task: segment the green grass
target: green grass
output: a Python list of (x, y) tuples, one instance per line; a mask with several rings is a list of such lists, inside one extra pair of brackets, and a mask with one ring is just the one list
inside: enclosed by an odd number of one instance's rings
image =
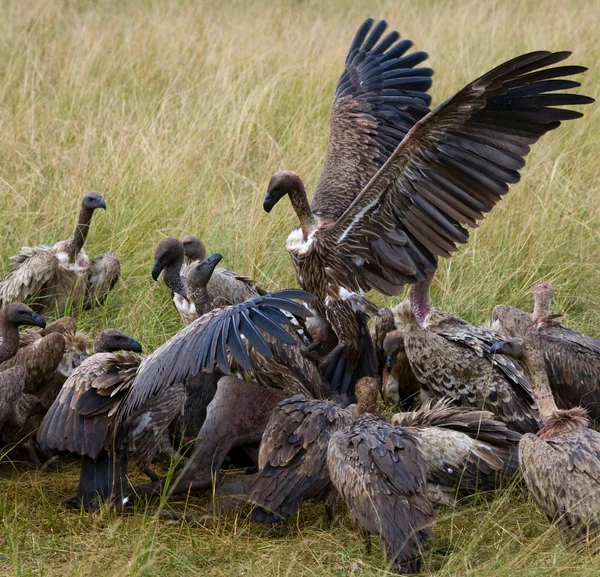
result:
[[(177, 330), (179, 322), (162, 285), (151, 281), (153, 249), (161, 237), (197, 233), (211, 251), (224, 253), (226, 266), (253, 277), (268, 289), (296, 285), (284, 243), (296, 220), (287, 202), (266, 216), (261, 207), (269, 176), (282, 167), (299, 171), (311, 192), (317, 181), (326, 144), (330, 102), (349, 42), (365, 16), (383, 17), (428, 53), (435, 72), (433, 94), (436, 104), (491, 67), (522, 52), (542, 48), (574, 51), (573, 62), (590, 66), (580, 92), (598, 97), (600, 48), (597, 38), (598, 6), (593, 0), (504, 2), (411, 0), (303, 1), (110, 1), (6, 1), (0, 4), (0, 257), (4, 267), (20, 246), (63, 239), (71, 233), (81, 195), (92, 188), (106, 196), (108, 211), (96, 215), (86, 248), (90, 256), (111, 249), (122, 259), (123, 279), (104, 307), (79, 317), (80, 327), (91, 332), (111, 326), (127, 331), (151, 351)], [(206, 519), (201, 512), (205, 503), (196, 497), (171, 506), (189, 510), (193, 522), (169, 524), (142, 510), (130, 515), (76, 513), (61, 504), (76, 484), (77, 468), (47, 475), (4, 467), (0, 488), (0, 575), (120, 576), (241, 575), (279, 576), (384, 575), (386, 570), (378, 546), (367, 556), (344, 511), (329, 528), (319, 507), (311, 504), (281, 528), (251, 527), (245, 509)], [(556, 285), (556, 311), (563, 313), (569, 325), (596, 335), (600, 333), (600, 223), (598, 143), (600, 139), (599, 107), (592, 105), (582, 120), (568, 123), (534, 147), (521, 181), (451, 260), (442, 261), (433, 293), (434, 302), (471, 320), (484, 321), (498, 302), (530, 307), (532, 284), (542, 278)], [(426, 571), (439, 576), (600, 575), (600, 559), (567, 551), (534, 504), (508, 492), (491, 501), (470, 501), (455, 510), (440, 510), (436, 539), (426, 558)]]

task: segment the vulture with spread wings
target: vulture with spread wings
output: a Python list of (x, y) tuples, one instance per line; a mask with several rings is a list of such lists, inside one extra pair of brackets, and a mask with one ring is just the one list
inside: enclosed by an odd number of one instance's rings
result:
[[(330, 138), (323, 173), (310, 205), (298, 174), (283, 171), (272, 176), (263, 206), (268, 212), (287, 193), (301, 223), (289, 236), (287, 245), (301, 286), (317, 296), (316, 311), (329, 321), (339, 340), (337, 353), (356, 351), (357, 336), (347, 309), (357, 302), (352, 293), (360, 294), (373, 289), (385, 295), (399, 295), (409, 283), (416, 318), (422, 320), (419, 295), (427, 289), (419, 284), (433, 274), (440, 256), (448, 257), (469, 235), (466, 226), (474, 227), (508, 190), (508, 185), (518, 182), (530, 147), (544, 134), (559, 127), (562, 121), (582, 117), (581, 112), (559, 107), (593, 103), (593, 98), (564, 92), (581, 84), (564, 78), (586, 71), (585, 67), (562, 65), (550, 67), (565, 60), (571, 53), (538, 51), (522, 55), (497, 67), (472, 82), (434, 110), (420, 118), (429, 101), (425, 93), (429, 80), (421, 69), (410, 69), (417, 55), (404, 66), (397, 64), (400, 43), (386, 52), (392, 43), (393, 32), (373, 49), (380, 23), (365, 41), (370, 22), (365, 23), (354, 42), (333, 104)], [(387, 96), (386, 82), (408, 91), (406, 95)], [(374, 93), (369, 90), (370, 82), (375, 83)], [(411, 112), (416, 124), (410, 128)], [(402, 110), (401, 120), (394, 115)]]

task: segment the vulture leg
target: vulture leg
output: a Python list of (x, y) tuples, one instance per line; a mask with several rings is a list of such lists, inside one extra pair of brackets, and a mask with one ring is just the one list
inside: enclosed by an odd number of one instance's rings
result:
[(88, 309), (97, 304), (102, 304), (109, 292), (113, 289), (120, 277), (120, 263), (118, 257), (113, 253), (103, 253), (91, 261), (89, 266), (87, 282), (87, 290), (84, 304), (84, 308)]
[(80, 479), (76, 498), (67, 500), (67, 504), (78, 508), (82, 507), (87, 510), (99, 508), (104, 503), (115, 503), (121, 505), (125, 503), (124, 495), (126, 495), (128, 486), (127, 479), (127, 460), (123, 458), (119, 460), (112, 459), (104, 449), (95, 460), (87, 456), (82, 457), (81, 464)]

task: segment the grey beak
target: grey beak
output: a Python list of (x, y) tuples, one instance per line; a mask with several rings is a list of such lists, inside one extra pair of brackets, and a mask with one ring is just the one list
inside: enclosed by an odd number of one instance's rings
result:
[(154, 264), (152, 270), (152, 277), (154, 281), (157, 281), (164, 267), (163, 266), (159, 260), (158, 259), (154, 261)]
[(270, 213), (272, 209), (278, 201), (269, 193), (268, 192), (263, 201), (263, 208), (265, 212)]
[(98, 204), (98, 207), (103, 209), (106, 210), (107, 206), (105, 201), (103, 200), (105, 199), (101, 199)]
[(46, 322), (44, 318), (40, 315), (36, 313), (32, 313), (31, 317), (33, 322), (36, 326), (43, 328), (42, 329), (46, 328)]
[(137, 341), (131, 338), (130, 337), (128, 341), (129, 349), (133, 352), (138, 353), (142, 353), (142, 348), (141, 344)]
[(393, 359), (391, 355), (390, 355), (386, 357), (385, 362), (387, 368), (390, 369), (391, 369), (393, 361)]

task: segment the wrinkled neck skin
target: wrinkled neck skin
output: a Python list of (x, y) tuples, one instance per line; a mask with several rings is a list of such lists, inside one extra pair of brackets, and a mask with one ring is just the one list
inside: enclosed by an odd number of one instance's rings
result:
[(302, 232), (304, 241), (306, 241), (311, 232), (314, 230), (316, 224), (310, 208), (305, 188), (301, 180), (298, 180), (297, 184), (289, 187), (288, 195), (293, 208), (298, 218)]
[(536, 300), (534, 304), (533, 318), (534, 322), (551, 316), (551, 302), (548, 300)]
[(429, 271), (425, 280), (419, 283), (412, 285), (410, 289), (410, 304), (415, 318), (419, 326), (423, 327), (426, 318), (431, 309), (428, 298), (428, 291), (433, 278), (433, 271)]
[(83, 247), (88, 234), (93, 214), (93, 210), (88, 208), (82, 207), (80, 211), (78, 222), (74, 232), (67, 242), (66, 252), (67, 252), (71, 260), (75, 260), (76, 256)]
[(544, 422), (555, 413), (558, 409), (550, 388), (549, 382), (546, 371), (544, 358), (542, 353), (537, 345), (533, 346), (529, 346), (525, 352), (523, 359), (527, 368), (532, 388), (543, 420)]
[(7, 320), (3, 310), (0, 314), (0, 363), (3, 363), (13, 357), (17, 352), (19, 348), (19, 329)]

